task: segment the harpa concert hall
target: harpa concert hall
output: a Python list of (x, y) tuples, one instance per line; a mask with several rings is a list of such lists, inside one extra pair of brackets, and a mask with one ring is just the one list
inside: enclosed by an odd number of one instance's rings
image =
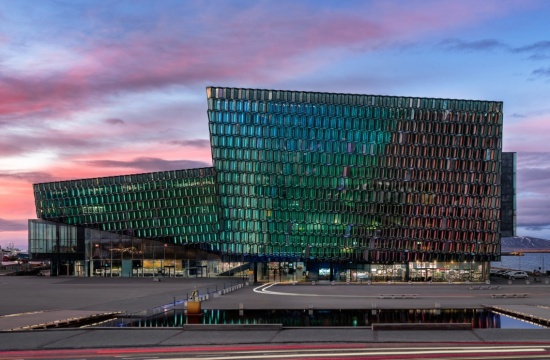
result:
[(33, 259), (51, 259), (52, 275), (97, 276), (237, 276), (253, 274), (255, 281), (481, 281), (487, 279), (491, 261), (500, 260), (500, 236), (515, 236), (515, 153), (502, 153), (503, 102), (209, 87), (206, 94), (213, 167), (34, 184), (37, 219), (29, 220), (29, 251)]

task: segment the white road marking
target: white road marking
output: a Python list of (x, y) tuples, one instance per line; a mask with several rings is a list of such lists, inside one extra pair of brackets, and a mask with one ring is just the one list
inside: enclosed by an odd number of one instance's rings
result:
[(378, 297), (372, 295), (368, 296), (364, 295), (341, 295), (333, 294), (329, 295), (311, 294), (290, 293), (284, 292), (279, 292), (266, 290), (277, 284), (275, 283), (267, 283), (269, 284), (262, 285), (253, 289), (254, 292), (261, 294), (277, 295), (286, 296), (319, 297), (336, 297), (359, 298), (369, 298)]
[[(336, 353), (319, 352), (320, 350), (314, 353), (305, 353), (301, 355), (295, 353), (291, 354), (282, 354), (262, 355), (258, 354), (248, 355), (238, 355), (205, 357), (200, 356), (201, 360), (258, 359), (293, 358), (298, 356), (317, 357), (367, 356), (386, 355), (426, 355), (449, 354), (491, 354), (496, 352), (503, 353), (541, 352), (546, 350), (539, 347), (525, 348), (521, 347), (515, 348), (505, 348), (493, 347), (484, 349), (482, 348), (461, 348), (455, 349), (443, 348), (436, 350), (409, 350), (405, 351), (401, 350), (375, 351), (359, 351), (342, 353), (342, 349), (327, 349), (324, 351), (336, 351)], [(164, 358), (161, 360), (196, 360), (198, 357), (176, 357), (174, 358)]]

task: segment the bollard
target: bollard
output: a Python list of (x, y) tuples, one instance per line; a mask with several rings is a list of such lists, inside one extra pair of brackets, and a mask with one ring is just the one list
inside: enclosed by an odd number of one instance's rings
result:
[(311, 281), (313, 282), (310, 284), (315, 285), (315, 281)]
[(336, 283), (333, 281), (331, 281), (331, 285), (334, 285)]
[(189, 301), (187, 304), (187, 314), (190, 315), (197, 315), (201, 314), (201, 303), (198, 301)]

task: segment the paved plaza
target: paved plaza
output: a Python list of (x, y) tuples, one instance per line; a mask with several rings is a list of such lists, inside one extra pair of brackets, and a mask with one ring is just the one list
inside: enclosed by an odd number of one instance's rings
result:
[[(245, 281), (239, 279), (177, 278), (162, 278), (161, 282), (148, 278), (4, 277), (0, 278), (0, 325), (2, 330), (18, 328), (25, 324), (62, 320), (67, 317), (87, 316), (111, 312), (131, 313), (163, 306), (183, 307), (183, 302), (196, 290), (201, 297), (209, 293), (209, 299), (202, 302), (202, 309), (308, 309), (463, 309), (490, 306), (535, 308), (544, 315), (550, 313), (550, 285), (545, 283), (528, 283), (518, 280), (511, 284), (500, 278), (492, 280), (491, 284), (441, 283), (415, 283), (334, 284), (327, 283), (305, 284), (251, 284), (238, 287)], [(231, 344), (346, 342), (438, 341), (465, 342), (549, 342), (550, 329), (500, 329), (396, 331), (374, 331), (369, 328), (305, 328), (283, 329), (274, 327), (223, 330), (223, 326), (213, 326), (206, 337), (204, 331), (173, 328), (127, 329), (57, 329), (22, 331), (3, 331), (0, 335), (0, 350), (27, 349), (144, 346)]]

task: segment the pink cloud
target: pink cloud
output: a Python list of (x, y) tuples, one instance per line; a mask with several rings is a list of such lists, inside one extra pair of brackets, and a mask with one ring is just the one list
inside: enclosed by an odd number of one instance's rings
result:
[[(363, 52), (405, 41), (417, 41), (445, 30), (470, 26), (528, 6), (525, 2), (486, 1), (480, 2), (358, 2), (329, 9), (316, 3), (287, 2), (250, 3), (247, 7), (236, 7), (233, 3), (201, 4), (202, 11), (184, 19), (178, 14), (169, 14), (158, 18), (152, 27), (133, 26), (127, 29), (113, 19), (103, 22), (96, 18), (101, 12), (91, 11), (86, 14), (86, 21), (98, 21), (96, 32), (91, 32), (77, 41), (69, 37), (74, 60), (54, 71), (40, 73), (0, 72), (0, 130), (29, 123), (41, 133), (7, 130), (0, 134), (0, 156), (10, 156), (45, 150), (54, 151), (58, 157), (53, 165), (23, 170), (19, 179), (12, 172), (9, 179), (2, 178), (2, 187), (10, 190), (0, 203), (0, 217), (8, 219), (35, 218), (31, 183), (40, 173), (43, 178), (70, 179), (116, 175), (138, 172), (163, 170), (163, 166), (178, 164), (185, 160), (201, 163), (211, 163), (210, 150), (201, 142), (193, 142), (197, 134), (189, 134), (187, 138), (176, 137), (174, 128), (190, 128), (206, 121), (206, 100), (202, 101), (200, 110), (186, 108), (181, 113), (181, 122), (152, 111), (139, 118), (115, 114), (101, 115), (94, 120), (93, 112), (117, 103), (127, 94), (170, 92), (173, 85), (203, 90), (206, 85), (261, 87), (322, 70), (327, 64), (356, 52)], [(547, 142), (540, 128), (547, 128), (545, 119), (531, 119), (522, 125), (506, 124), (506, 147), (515, 151), (534, 149), (537, 144), (546, 150)], [(79, 113), (91, 118), (88, 123), (71, 126)], [(40, 62), (60, 61), (54, 54)], [(0, 35), (0, 42), (8, 43), (9, 37)], [(151, 158), (157, 161), (137, 161), (141, 158)], [(156, 107), (155, 100), (151, 99), (150, 108)], [(53, 123), (56, 130), (48, 127)]]
[(550, 131), (550, 119), (548, 115), (543, 116), (527, 117), (512, 123), (506, 123), (504, 130), (504, 148), (506, 151), (527, 152), (546, 152), (550, 151), (550, 144), (548, 141), (548, 134)]
[(36, 214), (35, 210), (34, 197), (31, 184), (26, 181), (15, 179), (0, 178), (3, 192), (7, 189), (9, 189), (9, 196), (2, 196), (2, 200), (0, 203), (0, 218), (8, 220), (21, 220), (25, 218), (35, 218)]
[(536, 6), (536, 3), (527, 1), (521, 3), (509, 1), (486, 1), (482, 2), (464, 1), (448, 1), (442, 2), (438, 1), (432, 2), (428, 1), (420, 2), (407, 2), (404, 6), (403, 2), (381, 2), (376, 3), (377, 13), (382, 15), (382, 21), (387, 28), (393, 28), (394, 33), (404, 37), (408, 35), (414, 37), (421, 33), (430, 32), (455, 28), (470, 24), (470, 25), (488, 19), (494, 19), (518, 10), (524, 10), (530, 7)]
[(342, 57), (351, 50), (374, 48), (384, 43), (416, 38), (426, 33), (468, 24), (501, 14), (518, 6), (514, 3), (484, 2), (476, 5), (476, 11), (471, 11), (471, 4), (467, 2), (444, 2), (416, 3), (406, 6), (383, 2), (361, 6), (354, 9), (327, 9), (323, 7), (309, 7), (299, 3), (265, 6), (265, 4), (237, 9), (232, 5), (220, 6), (220, 10), (207, 15), (204, 23), (187, 22), (175, 24), (171, 21), (159, 21), (154, 29), (134, 30), (117, 43), (101, 38), (94, 38), (92, 34), (83, 47), (74, 49), (78, 60), (64, 70), (42, 76), (0, 76), (0, 115), (20, 118), (33, 115), (54, 117), (84, 110), (123, 92), (161, 88), (175, 84), (192, 85), (214, 79), (216, 84), (237, 82), (254, 84), (278, 79), (297, 72), (314, 71), (334, 57)]

